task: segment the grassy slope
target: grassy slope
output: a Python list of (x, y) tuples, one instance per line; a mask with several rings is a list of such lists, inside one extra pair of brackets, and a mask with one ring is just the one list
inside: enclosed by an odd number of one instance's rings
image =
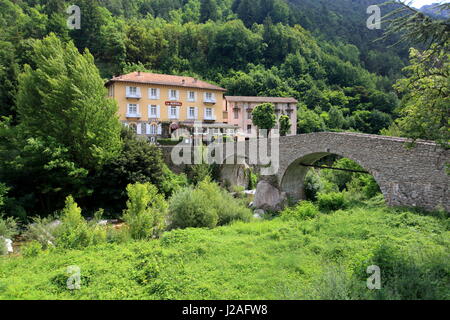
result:
[[(332, 265), (339, 265), (340, 272), (359, 273), (363, 275), (359, 281), (365, 287), (365, 268), (372, 263), (375, 249), (382, 243), (399, 249), (406, 261), (420, 254), (431, 261), (439, 261), (442, 281), (435, 287), (440, 287), (440, 297), (450, 298), (443, 288), (448, 289), (450, 269), (449, 263), (450, 234), (445, 220), (385, 208), (357, 209), (340, 211), (307, 221), (284, 221), (280, 219), (248, 223), (240, 223), (212, 230), (194, 229), (172, 231), (157, 241), (102, 245), (81, 251), (56, 251), (43, 253), (37, 257), (0, 258), (0, 299), (190, 299), (275, 299), (326, 298), (327, 294), (317, 290), (317, 285)], [(82, 280), (82, 289), (71, 293), (66, 288), (66, 267), (74, 264), (81, 268)]]

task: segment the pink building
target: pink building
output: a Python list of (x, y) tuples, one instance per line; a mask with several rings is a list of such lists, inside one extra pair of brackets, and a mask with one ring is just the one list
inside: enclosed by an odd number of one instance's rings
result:
[(224, 109), (224, 122), (239, 127), (239, 137), (243, 139), (256, 136), (257, 131), (257, 127), (253, 125), (252, 118), (252, 110), (258, 105), (265, 103), (270, 103), (274, 104), (277, 117), (277, 124), (275, 128), (279, 128), (278, 121), (281, 115), (286, 115), (290, 117), (291, 125), (291, 131), (289, 135), (296, 135), (297, 129), (297, 100), (293, 98), (263, 97), (235, 96), (225, 96)]

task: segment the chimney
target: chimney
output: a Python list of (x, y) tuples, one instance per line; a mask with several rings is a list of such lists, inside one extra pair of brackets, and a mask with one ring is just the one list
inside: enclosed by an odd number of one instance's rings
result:
[(183, 79), (182, 82), (183, 86), (185, 83), (185, 79)]
[(138, 71), (137, 74), (139, 77), (141, 75), (141, 71)]

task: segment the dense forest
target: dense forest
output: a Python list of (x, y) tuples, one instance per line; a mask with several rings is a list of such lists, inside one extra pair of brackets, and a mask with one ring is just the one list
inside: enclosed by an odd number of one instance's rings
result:
[[(298, 133), (347, 130), (375, 134), (386, 134), (448, 142), (448, 44), (440, 45), (445, 50), (409, 51), (409, 43), (394, 45), (399, 39), (398, 33), (380, 40), (386, 30), (368, 30), (366, 7), (380, 1), (362, 0), (304, 0), (73, 0), (0, 0), (0, 137), (0, 202), (10, 214), (23, 217), (31, 210), (49, 212), (62, 207), (65, 197), (70, 194), (80, 200), (81, 205), (94, 208), (109, 206), (123, 208), (126, 184), (134, 182), (153, 182), (164, 195), (170, 195), (176, 186), (184, 183), (182, 178), (171, 173), (153, 147), (136, 141), (118, 125), (114, 115), (115, 105), (104, 97), (103, 83), (111, 76), (138, 70), (174, 74), (192, 75), (225, 87), (230, 95), (292, 96), (298, 99)], [(67, 7), (74, 4), (81, 8), (81, 29), (67, 28)], [(382, 6), (386, 14), (398, 9), (399, 5)], [(424, 62), (427, 51), (435, 58)], [(427, 48), (422, 42), (415, 47), (423, 50)], [(449, 30), (440, 33), (446, 38)]]

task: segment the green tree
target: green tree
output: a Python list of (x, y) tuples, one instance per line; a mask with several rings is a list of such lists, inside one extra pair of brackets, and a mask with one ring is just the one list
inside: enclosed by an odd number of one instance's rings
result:
[(19, 76), (19, 91), (17, 97), (17, 109), (21, 128), (31, 137), (50, 137), (63, 146), (67, 147), (73, 159), (81, 166), (87, 168), (96, 168), (115, 156), (121, 148), (120, 133), (120, 124), (117, 118), (117, 103), (113, 100), (106, 97), (106, 89), (95, 65), (92, 55), (87, 51), (83, 54), (79, 54), (73, 43), (64, 44), (53, 34), (35, 43), (33, 47), (34, 54), (33, 59), (35, 67), (25, 66), (25, 72)]
[(396, 121), (403, 135), (415, 139), (426, 139), (436, 141), (445, 147), (448, 147), (450, 142), (450, 89), (449, 85), (450, 73), (450, 53), (441, 52), (430, 60), (429, 55), (433, 53), (433, 49), (421, 53), (415, 49), (411, 49), (411, 65), (404, 69), (409, 74), (409, 78), (401, 79), (396, 83), (395, 88), (403, 95), (399, 112), (401, 117)]
[(270, 131), (275, 126), (276, 122), (275, 108), (273, 104), (271, 103), (264, 103), (262, 104), (257, 106), (253, 109), (252, 114), (252, 118), (253, 124), (257, 126), (259, 130), (264, 129)]
[(282, 115), (279, 120), (280, 128), (280, 135), (282, 136), (286, 136), (291, 130), (291, 126), (290, 117), (286, 115)]
[(204, 23), (205, 22), (209, 20), (215, 21), (219, 18), (218, 9), (216, 0), (201, 0), (200, 13), (200, 22)]
[(323, 120), (317, 113), (312, 110), (307, 109), (304, 105), (300, 105), (297, 112), (297, 133), (302, 134), (300, 133), (305, 133), (320, 132), (325, 130), (325, 125)]

